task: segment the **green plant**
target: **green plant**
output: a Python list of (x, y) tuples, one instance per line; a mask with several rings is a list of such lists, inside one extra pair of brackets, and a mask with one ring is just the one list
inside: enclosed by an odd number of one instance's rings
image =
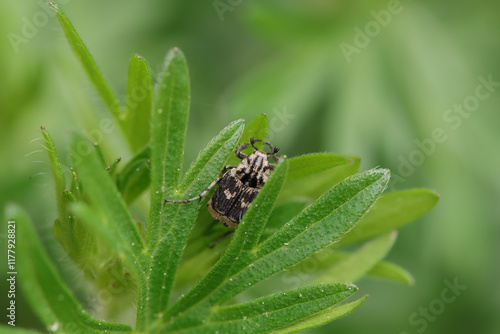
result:
[[(125, 332), (129, 331), (159, 333), (256, 333), (265, 332), (288, 333), (324, 324), (351, 312), (365, 301), (366, 295), (350, 302), (343, 302), (358, 290), (352, 283), (367, 274), (412, 284), (412, 276), (396, 264), (382, 261), (397, 237), (393, 230), (419, 217), (434, 206), (438, 197), (431, 190), (417, 189), (381, 195), (389, 180), (389, 170), (374, 169), (358, 174), (359, 158), (325, 153), (307, 155), (282, 160), (244, 217), (233, 237), (220, 242), (213, 250), (208, 247), (224, 232), (224, 227), (214, 224), (204, 208), (207, 201), (163, 205), (164, 198), (188, 198), (200, 193), (232, 159), (231, 155), (238, 143), (247, 142), (250, 137), (266, 138), (267, 118), (262, 114), (245, 127), (243, 120), (234, 121), (213, 138), (183, 177), (181, 171), (189, 107), (189, 81), (187, 65), (182, 52), (175, 48), (168, 53), (154, 89), (146, 61), (135, 55), (130, 63), (126, 105), (124, 111), (95, 64), (84, 44), (65, 15), (53, 4), (69, 42), (122, 132), (134, 156), (121, 167), (118, 160), (108, 166), (103, 150), (80, 135), (74, 135), (70, 147), (73, 169), (61, 168), (52, 139), (42, 126), (42, 132), (54, 178), (59, 213), (53, 228), (55, 235), (69, 256), (100, 291), (108, 291), (111, 297), (107, 303), (105, 316), (111, 319), (119, 317), (134, 302), (137, 306), (135, 329), (128, 325), (98, 320), (88, 315), (62, 280), (43, 247), (29, 218), (21, 208), (11, 203), (7, 209), (7, 216), (15, 220), (18, 227), (16, 249), (22, 261), (17, 264), (22, 288), (35, 312), (51, 331), (64, 333)], [(149, 213), (146, 226), (135, 220), (130, 205), (150, 187)], [(319, 269), (293, 286), (287, 286), (288, 273), (301, 273), (301, 268), (313, 262)], [(271, 284), (277, 280), (286, 289), (254, 298), (266, 279)], [(350, 251), (340, 247), (365, 240), (361, 247)], [(247, 301), (237, 300), (243, 292), (247, 293)]]

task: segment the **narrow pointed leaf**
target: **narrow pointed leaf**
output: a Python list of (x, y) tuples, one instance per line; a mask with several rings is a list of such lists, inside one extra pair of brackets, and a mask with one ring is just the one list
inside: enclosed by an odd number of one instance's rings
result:
[(13, 219), (16, 223), (16, 257), (23, 260), (16, 263), (16, 267), (21, 286), (28, 301), (35, 312), (48, 327), (62, 331), (69, 332), (96, 333), (116, 333), (127, 332), (132, 329), (126, 325), (102, 321), (92, 318), (85, 312), (72, 293), (61, 279), (40, 241), (30, 219), (20, 207), (10, 204), (6, 209), (7, 216)]
[(372, 268), (368, 273), (369, 275), (390, 280), (394, 281), (411, 286), (415, 285), (415, 280), (411, 273), (399, 266), (393, 263), (385, 261), (381, 261)]
[(44, 127), (41, 127), (42, 136), (44, 140), (46, 149), (48, 154), (50, 164), (53, 177), (55, 183), (55, 187), (56, 193), (59, 198), (62, 194), (65, 189), (65, 182), (64, 177), (62, 173), (60, 165), (52, 139), (49, 134)]
[[(233, 240), (224, 256), (209, 274), (192, 290), (169, 310), (168, 315), (175, 316), (190, 306), (190, 310), (179, 316), (175, 326), (182, 326), (186, 323), (192, 324), (199, 320), (200, 316), (199, 312), (205, 312), (208, 307), (221, 304), (262, 280), (297, 263), (321, 249), (339, 240), (366, 212), (378, 198), (387, 185), (389, 178), (389, 170), (374, 169), (360, 174), (354, 175), (333, 188), (269, 238), (250, 251), (237, 254), (239, 250), (247, 249), (245, 245), (238, 247), (232, 245), (238, 242), (244, 244), (243, 240), (238, 240), (237, 236), (246, 233), (244, 225), (240, 224)], [(223, 284), (213, 290), (216, 285), (211, 282), (225, 279)], [(245, 221), (251, 222), (251, 216), (247, 215)], [(197, 306), (193, 306), (194, 303), (201, 303)], [(228, 271), (231, 276), (227, 277)]]
[[(105, 223), (105, 218), (90, 206), (82, 202), (78, 202), (73, 205), (71, 209), (72, 213), (80, 219), (84, 223), (87, 228), (97, 235), (99, 235), (99, 239), (105, 242), (118, 256), (129, 259), (134, 259), (135, 257), (130, 247), (123, 247), (124, 240), (110, 224)], [(112, 254), (107, 254), (110, 259)]]
[(117, 167), (119, 164), (121, 160), (121, 158), (117, 158), (111, 165), (107, 167), (107, 171), (109, 175), (114, 175)]
[(116, 177), (116, 181), (117, 187), (125, 201), (128, 203), (132, 202), (146, 190), (150, 183), (150, 148), (147, 147), (134, 156), (124, 167)]
[(359, 224), (342, 239), (339, 245), (344, 245), (363, 240), (387, 231), (399, 228), (404, 225), (418, 218), (432, 209), (436, 204), (439, 198), (438, 194), (431, 190), (425, 189), (413, 189), (409, 190), (394, 192), (381, 197), (370, 211), (359, 223)]
[[(256, 244), (267, 220), (284, 181), (287, 171), (288, 163), (285, 159), (273, 172), (268, 180), (243, 217), (228, 248), (223, 256), (219, 261), (202, 280), (202, 281), (168, 310), (168, 314), (176, 314), (180, 312), (191, 305), (202, 302), (216, 289), (221, 285), (228, 276), (230, 270), (235, 270), (233, 267), (240, 256), (249, 256), (242, 251), (249, 250), (251, 246)], [(245, 265), (246, 261), (242, 261), (237, 264)]]
[(357, 287), (351, 284), (337, 283), (332, 284), (324, 284), (305, 287), (278, 293), (246, 303), (232, 306), (218, 308), (208, 317), (203, 325), (187, 331), (182, 331), (182, 333), (213, 333), (217, 332), (224, 333), (260, 333), (282, 327), (307, 317), (313, 314), (327, 309), (351, 296), (353, 293), (357, 291)]
[(280, 203), (287, 202), (291, 199), (298, 198), (310, 198), (314, 200), (336, 184), (358, 171), (360, 161), (358, 157), (344, 156), (327, 153), (317, 153), (291, 158), (290, 161), (290, 172), (279, 200)]
[(244, 258), (237, 266), (241, 267), (246, 264), (245, 268), (233, 276), (231, 281), (227, 282), (211, 297), (220, 303), (225, 301), (265, 278), (293, 265), (311, 255), (317, 251), (339, 240), (366, 212), (378, 198), (387, 185), (389, 178), (389, 171), (385, 170), (375, 169), (351, 177), (333, 188), (282, 228), (252, 251), (252, 255), (248, 260)]
[[(123, 252), (126, 247), (135, 258), (128, 258), (129, 263), (132, 264), (137, 260), (143, 248), (143, 242), (135, 223), (132, 217), (111, 178), (102, 166), (95, 151), (90, 149), (90, 143), (79, 135), (75, 135), (71, 147), (72, 155), (76, 170), (84, 187), (86, 193), (92, 204), (102, 215), (103, 219), (102, 223), (111, 231), (112, 231), (120, 238), (121, 242), (115, 245)], [(82, 150), (82, 147), (87, 147), (87, 150)]]
[[(132, 247), (127, 247), (120, 234), (110, 225), (105, 223), (105, 218), (94, 209), (81, 201), (72, 206), (72, 212), (91, 230), (99, 236), (99, 240), (105, 243), (113, 252), (106, 252), (106, 261), (114, 258), (127, 259), (133, 259), (134, 263), (129, 261), (127, 268), (133, 268), (133, 275), (122, 277), (124, 264), (117, 264), (115, 260), (111, 266), (108, 261), (104, 268), (102, 265), (95, 269), (94, 278), (99, 288), (105, 287), (107, 288), (113, 283), (116, 290), (116, 297), (121, 296), (126, 296), (136, 285), (139, 289), (139, 294), (145, 294), (146, 282), (146, 278), (142, 270), (138, 269), (143, 266), (139, 258), (133, 252)], [(138, 308), (138, 317), (142, 316), (143, 310)]]
[(79, 181), (77, 176), (76, 173), (72, 167), (70, 168), (71, 176), (71, 181), (70, 192), (74, 195), (75, 199), (79, 199), (81, 194)]
[(65, 190), (60, 200), (63, 210), (58, 219), (55, 220), (53, 229), (55, 238), (60, 242), (66, 252), (70, 257), (84, 272), (87, 275), (91, 274), (95, 265), (95, 260), (94, 256), (97, 251), (95, 233), (91, 230), (77, 217), (71, 211), (71, 207), (75, 202), (75, 197), (70, 193)]
[(275, 334), (279, 334), (292, 333), (311, 328), (317, 327), (325, 324), (342, 317), (350, 313), (362, 305), (367, 298), (367, 296), (364, 296), (356, 301), (338, 306), (332, 308), (309, 317), (296, 323), (286, 327), (276, 330), (271, 333)]
[(155, 247), (160, 237), (161, 217), (160, 213), (163, 209), (163, 199), (172, 198), (174, 191), (178, 186), (183, 158), (183, 154), (190, 100), (189, 74), (185, 58), (180, 49), (174, 48), (166, 56), (155, 87), (154, 107), (151, 126), (151, 203), (147, 236), (147, 244), (151, 247)]
[[(106, 166), (106, 160), (103, 152), (101, 147), (98, 142), (93, 142), (94, 149), (101, 164), (104, 169)], [(89, 139), (90, 141), (90, 138), (86, 138)]]
[(315, 153), (300, 156), (289, 159), (290, 163), (290, 173), (287, 177), (288, 182), (297, 180), (307, 176), (313, 175), (330, 169), (339, 166), (353, 163), (353, 158), (336, 154), (328, 153)]
[[(153, 257), (149, 278), (150, 288), (147, 295), (148, 301), (149, 319), (153, 320), (155, 314), (159, 314), (166, 308), (182, 253), (195, 220), (200, 206), (198, 201), (183, 204), (175, 203), (168, 203), (163, 207), (164, 198), (161, 198), (160, 217), (162, 225), (159, 233), (161, 237), (156, 247), (150, 250)], [(216, 136), (200, 154), (186, 174), (179, 188), (179, 192), (186, 198), (195, 196), (202, 192), (218, 175), (229, 155), (234, 149), (243, 131), (243, 121), (239, 120), (231, 123)]]
[(126, 104), (123, 119), (126, 135), (133, 151), (136, 152), (143, 148), (148, 144), (150, 135), (150, 126), (153, 103), (153, 91), (150, 72), (146, 60), (138, 55), (134, 55), (131, 59), (129, 67)]
[(361, 278), (379, 262), (382, 260), (392, 247), (397, 235), (395, 232), (389, 232), (369, 241), (359, 249), (353, 252), (346, 258), (332, 266), (313, 282), (315, 283), (330, 282), (354, 282)]
[(389, 177), (389, 170), (373, 169), (350, 177), (334, 187), (277, 232), (263, 243), (255, 253), (258, 258), (278, 249), (279, 253), (295, 254), (295, 252), (288, 252), (296, 247), (301, 249), (300, 254), (304, 252), (306, 248), (310, 249), (311, 253), (337, 241), (357, 223), (379, 197), (386, 187)]
[(55, 4), (49, 3), (50, 6), (55, 10), (64, 32), (73, 51), (81, 63), (94, 86), (103, 100), (108, 109), (118, 122), (120, 125), (121, 108), (118, 100), (107, 83), (90, 53), (68, 18)]
[[(66, 252), (74, 262), (88, 274), (87, 270), (92, 266), (88, 261), (91, 256), (95, 251), (95, 237), (70, 211), (70, 207), (76, 200), (73, 194), (65, 189), (65, 181), (53, 142), (48, 132), (42, 127), (41, 129), (48, 155), (55, 184), (55, 191), (57, 199), (58, 213), (58, 217), (55, 221), (53, 229), (55, 237), (61, 244)], [(79, 191), (72, 183), (72, 187), (79, 197)]]

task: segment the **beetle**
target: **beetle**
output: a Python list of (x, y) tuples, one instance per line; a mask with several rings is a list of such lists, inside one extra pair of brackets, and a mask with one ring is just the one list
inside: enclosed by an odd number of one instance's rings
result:
[[(201, 199), (218, 183), (218, 186), (207, 205), (209, 211), (215, 219), (227, 227), (236, 228), (241, 220), (241, 219), (268, 179), (271, 173), (276, 168), (275, 164), (270, 163), (268, 159), (271, 156), (276, 164), (281, 160), (276, 154), (281, 150), (277, 147), (272, 145), (267, 141), (251, 138), (249, 143), (240, 144), (235, 151), (235, 156), (241, 160), (237, 166), (233, 165), (225, 166), (222, 170), (223, 176), (217, 178), (201, 193), (197, 196), (186, 200), (179, 201), (166, 199), (163, 203), (186, 203)], [(254, 144), (259, 141), (270, 147), (271, 151), (268, 153), (258, 149)], [(254, 152), (248, 155), (241, 152), (250, 145), (254, 148)]]

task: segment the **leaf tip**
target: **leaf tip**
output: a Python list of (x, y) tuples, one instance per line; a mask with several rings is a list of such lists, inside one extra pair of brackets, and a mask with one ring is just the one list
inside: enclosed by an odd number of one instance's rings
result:
[(170, 51), (173, 57), (179, 57), (183, 59), (185, 58), (183, 53), (181, 49), (177, 46), (173, 46), (175, 47), (172, 47), (171, 51)]
[(58, 12), (59, 11), (59, 7), (57, 6), (58, 5), (52, 2), (48, 2), (48, 5), (54, 10)]

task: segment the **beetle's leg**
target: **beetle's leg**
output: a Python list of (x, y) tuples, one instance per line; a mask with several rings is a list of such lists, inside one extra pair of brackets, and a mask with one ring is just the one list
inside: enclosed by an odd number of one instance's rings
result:
[(226, 166), (221, 170), (221, 174), (224, 174), (227, 170), (235, 168), (237, 168), (237, 166), (235, 165), (228, 165)]
[(250, 138), (250, 143), (255, 150), (259, 150), (254, 144), (258, 141), (262, 141), (262, 139), (260, 139)]
[(247, 148), (250, 143), (243, 143), (245, 144), (240, 144), (237, 148), (235, 152), (235, 156), (240, 159), (242, 160), (246, 158), (247, 156), (247, 155), (241, 152), (243, 150)]
[(165, 198), (164, 203), (170, 202), (168, 203), (186, 203), (201, 199), (203, 197), (209, 192), (211, 188), (212, 188), (218, 183), (219, 183), (222, 178), (223, 177), (218, 177), (220, 178), (215, 179), (204, 191), (197, 196), (186, 200), (179, 200), (181, 201), (174, 200), (170, 200), (166, 199)]
[(280, 149), (278, 147), (274, 147), (273, 152), (271, 155), (272, 155), (273, 159), (274, 160), (276, 164), (278, 164), (280, 159), (276, 154)]
[(272, 152), (268, 153), (267, 152), (268, 156), (272, 156), (273, 160), (277, 163), (279, 162), (279, 158), (276, 154), (280, 151), (280, 148), (276, 146), (273, 147), (268, 141), (263, 142), (270, 147), (271, 151)]
[(272, 153), (274, 151), (274, 147), (271, 145), (269, 141), (264, 141), (264, 144), (268, 146), (269, 146), (269, 147)]

